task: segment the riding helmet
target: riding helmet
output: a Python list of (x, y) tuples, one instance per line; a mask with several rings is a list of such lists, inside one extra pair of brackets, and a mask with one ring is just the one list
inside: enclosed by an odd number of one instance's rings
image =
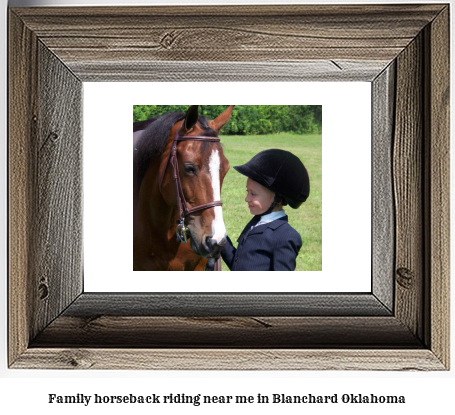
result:
[(298, 157), (288, 151), (277, 149), (271, 149), (260, 152), (256, 155), (247, 163), (239, 166), (234, 166), (234, 169), (284, 198), (285, 204), (289, 204), (292, 208), (297, 209), (308, 198), (310, 190), (310, 186), (308, 173), (305, 167)]

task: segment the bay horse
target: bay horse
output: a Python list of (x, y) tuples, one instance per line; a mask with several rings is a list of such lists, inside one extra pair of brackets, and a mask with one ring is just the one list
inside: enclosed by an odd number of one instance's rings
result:
[(218, 136), (221, 129), (229, 120), (234, 106), (230, 106), (216, 118), (209, 121), (198, 115), (198, 106), (190, 106), (186, 113), (169, 113), (158, 118), (133, 124), (133, 270), (213, 270), (215, 261), (220, 261), (219, 257), (226, 240), (226, 230), (223, 219), (220, 197), (222, 183), (229, 168), (229, 163), (224, 154)]

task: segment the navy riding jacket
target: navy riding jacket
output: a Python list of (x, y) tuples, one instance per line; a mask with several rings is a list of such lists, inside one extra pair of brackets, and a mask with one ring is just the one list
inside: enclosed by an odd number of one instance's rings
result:
[(224, 261), (228, 266), (231, 271), (294, 271), (296, 266), (296, 259), (302, 245), (302, 241), (299, 233), (288, 224), (288, 217), (284, 216), (271, 222), (259, 225), (252, 229), (250, 228), (259, 222), (260, 217), (253, 218), (247, 225), (238, 239), (238, 248), (234, 247), (231, 240), (227, 237), (227, 242), (223, 249), (221, 254)]

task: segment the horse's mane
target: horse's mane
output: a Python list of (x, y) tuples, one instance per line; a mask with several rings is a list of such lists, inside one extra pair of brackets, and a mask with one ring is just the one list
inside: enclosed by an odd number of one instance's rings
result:
[(145, 130), (147, 126), (157, 119), (155, 117), (154, 119), (150, 119), (143, 121), (133, 122), (133, 132), (135, 132), (141, 130)]
[(137, 183), (140, 183), (151, 161), (157, 157), (161, 156), (164, 151), (170, 131), (176, 122), (177, 122), (185, 118), (185, 114), (181, 113), (169, 113), (151, 121), (149, 125), (146, 127), (134, 148), (133, 162), (134, 178)]
[[(163, 154), (166, 146), (170, 131), (175, 124), (185, 118), (185, 113), (168, 113), (158, 118), (145, 121), (143, 125), (147, 125), (134, 148), (133, 163), (134, 179), (137, 184), (141, 182), (151, 161)], [(204, 135), (209, 136), (217, 136), (217, 132), (209, 127), (205, 118), (201, 115), (198, 119), (200, 124), (204, 129)]]

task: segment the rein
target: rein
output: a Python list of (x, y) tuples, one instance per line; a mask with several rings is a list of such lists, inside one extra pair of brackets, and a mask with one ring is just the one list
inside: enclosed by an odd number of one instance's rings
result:
[(187, 243), (189, 230), (185, 225), (185, 218), (190, 214), (202, 210), (217, 206), (222, 206), (222, 201), (215, 201), (203, 204), (193, 207), (189, 207), (184, 195), (179, 173), (177, 154), (177, 146), (180, 141), (203, 141), (220, 142), (220, 137), (198, 136), (180, 136), (178, 135), (180, 128), (177, 131), (173, 141), (172, 146), (159, 182), (159, 187), (160, 193), (165, 173), (169, 164), (171, 164), (172, 168), (173, 177), (176, 189), (177, 203), (179, 215), (179, 220), (176, 221), (177, 225), (176, 233), (178, 242), (182, 242)]

